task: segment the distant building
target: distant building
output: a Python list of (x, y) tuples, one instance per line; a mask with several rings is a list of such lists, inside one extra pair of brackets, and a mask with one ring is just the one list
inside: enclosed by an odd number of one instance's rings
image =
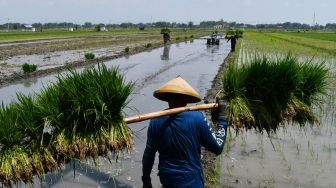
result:
[(36, 28), (29, 24), (25, 24), (27, 25), (24, 25), (22, 31), (27, 32), (36, 32)]
[(109, 30), (105, 27), (101, 27), (100, 31), (107, 32)]
[(75, 30), (76, 29), (72, 27), (70, 28), (69, 29), (70, 32), (74, 32)]
[(223, 25), (216, 25), (215, 24), (214, 29), (220, 29), (224, 28)]

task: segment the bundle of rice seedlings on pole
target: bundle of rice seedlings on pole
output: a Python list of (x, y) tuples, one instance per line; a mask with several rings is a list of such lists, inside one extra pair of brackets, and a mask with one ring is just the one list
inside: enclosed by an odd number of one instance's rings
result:
[(130, 149), (133, 144), (133, 137), (131, 132), (124, 121), (122, 111), (127, 104), (127, 99), (131, 92), (133, 87), (133, 83), (125, 83), (124, 77), (119, 72), (117, 68), (109, 69), (102, 65), (97, 69), (86, 69), (82, 74), (72, 71), (67, 75), (58, 77), (58, 81), (54, 84), (44, 88), (41, 93), (33, 97), (20, 94), (17, 95), (18, 101), (7, 106), (0, 106), (0, 183), (7, 187), (11, 187), (19, 182), (32, 183), (35, 175), (40, 177), (49, 172), (55, 171), (61, 164), (69, 162), (71, 160), (81, 160), (85, 158), (90, 157), (96, 160), (99, 156), (108, 157), (109, 152), (117, 152)]
[(223, 83), (223, 94), (222, 98), (229, 102), (229, 121), (233, 124), (239, 127), (251, 128), (255, 128), (260, 131), (276, 131), (280, 124), (285, 120), (289, 120), (302, 124), (315, 120), (312, 105), (316, 103), (319, 96), (325, 92), (326, 88), (326, 80), (328, 73), (327, 69), (322, 65), (315, 65), (311, 62), (300, 64), (296, 58), (289, 54), (283, 58), (279, 58), (274, 61), (270, 60), (265, 57), (256, 56), (251, 63), (245, 64), (240, 67), (236, 65), (231, 65), (224, 73), (222, 81)]
[(17, 103), (11, 103), (8, 107), (2, 106), (0, 110), (0, 145), (1, 143), (0, 152), (0, 182), (2, 182), (4, 186), (10, 187), (19, 182), (32, 183), (34, 174), (40, 176), (48, 172), (53, 171), (57, 168), (57, 164), (48, 146), (44, 146), (42, 142), (43, 134), (43, 120), (40, 115), (39, 110), (35, 103), (31, 97), (19, 94), (17, 95), (18, 101)]
[(131, 148), (133, 144), (133, 139), (131, 131), (123, 120), (122, 110), (127, 104), (127, 99), (132, 90), (133, 83), (125, 83), (124, 77), (118, 73), (118, 68), (109, 69), (101, 65), (98, 69), (87, 69), (81, 74), (73, 71), (69, 74), (64, 76), (59, 76), (56, 84), (44, 89), (42, 93), (38, 96), (37, 102), (45, 121), (52, 130), (53, 139), (52, 144), (55, 148), (57, 162), (67, 162), (72, 159), (77, 159), (81, 160), (87, 157), (90, 157), (95, 160), (100, 156), (107, 156), (109, 151), (116, 152), (126, 149), (127, 150)]
[(22, 131), (22, 127), (23, 128), (19, 122), (20, 120), (18, 117), (19, 111), (16, 104), (12, 104), (8, 107), (2, 106), (0, 109), (0, 147), (0, 179), (4, 186), (11, 186), (12, 183), (21, 181), (26, 182), (30, 182), (32, 179), (32, 167), (30, 163), (29, 156), (27, 149), (27, 143), (31, 139)]

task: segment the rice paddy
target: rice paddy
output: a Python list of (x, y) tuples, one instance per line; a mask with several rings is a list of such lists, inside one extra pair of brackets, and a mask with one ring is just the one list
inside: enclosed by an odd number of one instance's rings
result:
[[(235, 134), (231, 131), (232, 140), (230, 145), (235, 147), (227, 147), (228, 151), (222, 158), (223, 163), (221, 179), (222, 185), (237, 187), (333, 187), (335, 186), (333, 174), (335, 174), (336, 165), (335, 161), (336, 151), (335, 139), (336, 127), (335, 121), (336, 115), (336, 94), (335, 90), (336, 80), (335, 54), (331, 53), (335, 46), (333, 34), (323, 33), (278, 33), (256, 32), (246, 32), (243, 39), (239, 40), (239, 47), (235, 57), (235, 66), (246, 66), (255, 60), (256, 56), (263, 57), (276, 62), (279, 58), (283, 59), (290, 53), (297, 58), (298, 62), (310, 62), (312, 66), (318, 67), (323, 65), (328, 71), (326, 79), (327, 89), (324, 94), (311, 105), (311, 110), (314, 112), (316, 121), (307, 123), (288, 121), (283, 122), (276, 132), (271, 134), (260, 134), (260, 131), (249, 130), (245, 132), (239, 132)], [(314, 91), (314, 89), (303, 86), (302, 88), (308, 91)], [(284, 77), (282, 80), (289, 79)]]

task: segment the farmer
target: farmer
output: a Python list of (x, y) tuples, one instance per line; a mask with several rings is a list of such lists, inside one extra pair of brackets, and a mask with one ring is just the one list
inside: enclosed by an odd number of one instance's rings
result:
[(231, 52), (234, 52), (235, 50), (236, 43), (238, 39), (238, 35), (236, 34), (230, 37), (227, 37), (228, 41), (227, 41), (228, 43), (231, 39)]
[[(217, 155), (222, 152), (226, 138), (227, 123), (226, 116), (226, 107), (223, 101), (219, 100), (217, 123), (218, 121), (218, 129), (216, 133), (212, 133), (212, 130), (202, 112), (192, 111), (183, 112), (175, 115), (165, 116), (151, 120), (148, 130), (146, 147), (143, 156), (143, 174), (142, 179), (144, 188), (152, 188), (150, 173), (151, 173), (157, 150), (159, 154), (159, 165), (158, 165), (160, 181), (164, 188), (180, 188), (185, 187), (200, 188), (204, 188), (204, 180), (203, 169), (201, 163), (201, 145)], [(170, 108), (184, 107), (188, 103), (193, 103), (201, 101), (201, 96), (184, 80), (180, 77), (177, 77), (162, 86), (153, 93), (155, 98), (168, 102)]]
[(168, 32), (166, 30), (163, 34), (163, 39), (165, 44), (166, 43), (169, 41), (170, 41), (170, 36)]
[(211, 36), (211, 44), (214, 45), (216, 40), (217, 36), (216, 32), (213, 32)]

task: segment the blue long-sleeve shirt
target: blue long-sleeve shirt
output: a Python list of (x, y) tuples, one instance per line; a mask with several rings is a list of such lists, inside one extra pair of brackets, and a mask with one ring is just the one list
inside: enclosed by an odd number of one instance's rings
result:
[(173, 116), (166, 116), (151, 120), (148, 130), (146, 148), (143, 157), (143, 181), (150, 181), (150, 175), (153, 165), (155, 157), (155, 153), (159, 151), (159, 175), (161, 180), (167, 178), (176, 184), (185, 183), (189, 180), (196, 179), (201, 180), (203, 185), (203, 170), (200, 157), (201, 151), (201, 145), (216, 154), (220, 154), (222, 152), (226, 138), (227, 122), (224, 118), (217, 121), (221, 128), (215, 133), (212, 132), (207, 120), (201, 112), (191, 111), (187, 112), (183, 112)]

